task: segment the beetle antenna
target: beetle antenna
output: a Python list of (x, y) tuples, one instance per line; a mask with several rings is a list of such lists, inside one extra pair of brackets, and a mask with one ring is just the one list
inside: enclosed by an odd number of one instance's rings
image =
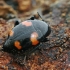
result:
[(41, 13), (37, 12), (40, 17), (42, 20), (42, 21), (49, 22), (43, 19), (45, 19), (42, 15)]
[(42, 20), (43, 21), (45, 20), (43, 19), (41, 14), (38, 12), (37, 12), (40, 17)]

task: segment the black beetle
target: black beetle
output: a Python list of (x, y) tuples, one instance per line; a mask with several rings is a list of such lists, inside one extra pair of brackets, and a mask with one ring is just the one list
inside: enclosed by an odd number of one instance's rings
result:
[[(15, 27), (11, 30), (7, 39), (3, 46), (3, 50), (7, 52), (10, 52), (14, 50), (20, 51), (23, 50), (24, 52), (31, 48), (32, 46), (34, 50), (37, 46), (38, 44), (39, 46), (40, 42), (47, 42), (48, 41), (46, 37), (49, 36), (50, 32), (51, 34), (51, 29), (48, 24), (44, 21), (39, 20), (35, 19), (33, 18), (35, 17), (33, 17), (29, 19), (20, 23), (17, 21), (16, 22)], [(30, 51), (32, 51), (31, 49)]]

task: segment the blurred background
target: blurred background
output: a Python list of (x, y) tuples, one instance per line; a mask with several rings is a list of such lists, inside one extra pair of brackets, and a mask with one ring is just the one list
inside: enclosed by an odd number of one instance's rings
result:
[[(44, 19), (46, 19), (47, 18), (48, 22), (50, 20), (49, 17), (53, 16), (51, 17), (56, 18), (54, 17), (58, 18), (59, 21), (62, 19), (57, 17), (60, 17), (65, 18), (67, 13), (69, 14), (68, 11), (69, 13), (70, 5), (70, 1), (68, 0), (0, 0), (0, 15), (1, 19), (2, 17), (6, 19), (9, 19), (15, 16), (22, 19), (26, 19), (31, 16), (33, 15), (37, 16), (35, 17), (38, 18), (37, 13), (38, 11), (43, 17), (44, 15)], [(59, 23), (58, 21), (57, 23)]]
[(70, 1), (68, 0), (0, 0), (0, 17), (5, 19), (6, 20), (14, 18), (20, 18), (23, 22), (23, 20), (28, 19), (32, 16), (35, 16), (35, 18), (39, 19), (39, 17), (38, 13), (42, 16), (43, 20), (44, 20), (50, 23), (51, 24), (57, 24), (64, 21), (65, 22), (70, 22)]

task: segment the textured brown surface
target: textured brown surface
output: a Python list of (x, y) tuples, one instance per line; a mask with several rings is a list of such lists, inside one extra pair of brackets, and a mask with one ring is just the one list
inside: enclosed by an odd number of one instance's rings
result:
[(10, 6), (3, 1), (5, 0), (0, 0), (0, 17), (1, 17), (5, 18), (6, 16), (7, 14), (8, 16), (8, 13), (16, 14), (16, 11)]

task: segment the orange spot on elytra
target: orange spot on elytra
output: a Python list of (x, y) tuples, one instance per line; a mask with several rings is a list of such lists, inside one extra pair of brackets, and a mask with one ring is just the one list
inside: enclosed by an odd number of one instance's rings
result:
[(37, 40), (38, 34), (35, 32), (34, 31), (31, 35), (31, 38), (30, 39), (32, 43), (32, 45), (36, 45), (40, 42)]
[(14, 33), (15, 32), (11, 30), (9, 33), (9, 36), (13, 36)]
[(22, 25), (28, 26), (27, 27), (32, 25), (32, 23), (27, 21), (23, 21), (25, 22), (22, 22)]
[(15, 44), (15, 46), (19, 51), (22, 47), (21, 45), (20, 47), (20, 42), (19, 41), (15, 41), (14, 46)]

